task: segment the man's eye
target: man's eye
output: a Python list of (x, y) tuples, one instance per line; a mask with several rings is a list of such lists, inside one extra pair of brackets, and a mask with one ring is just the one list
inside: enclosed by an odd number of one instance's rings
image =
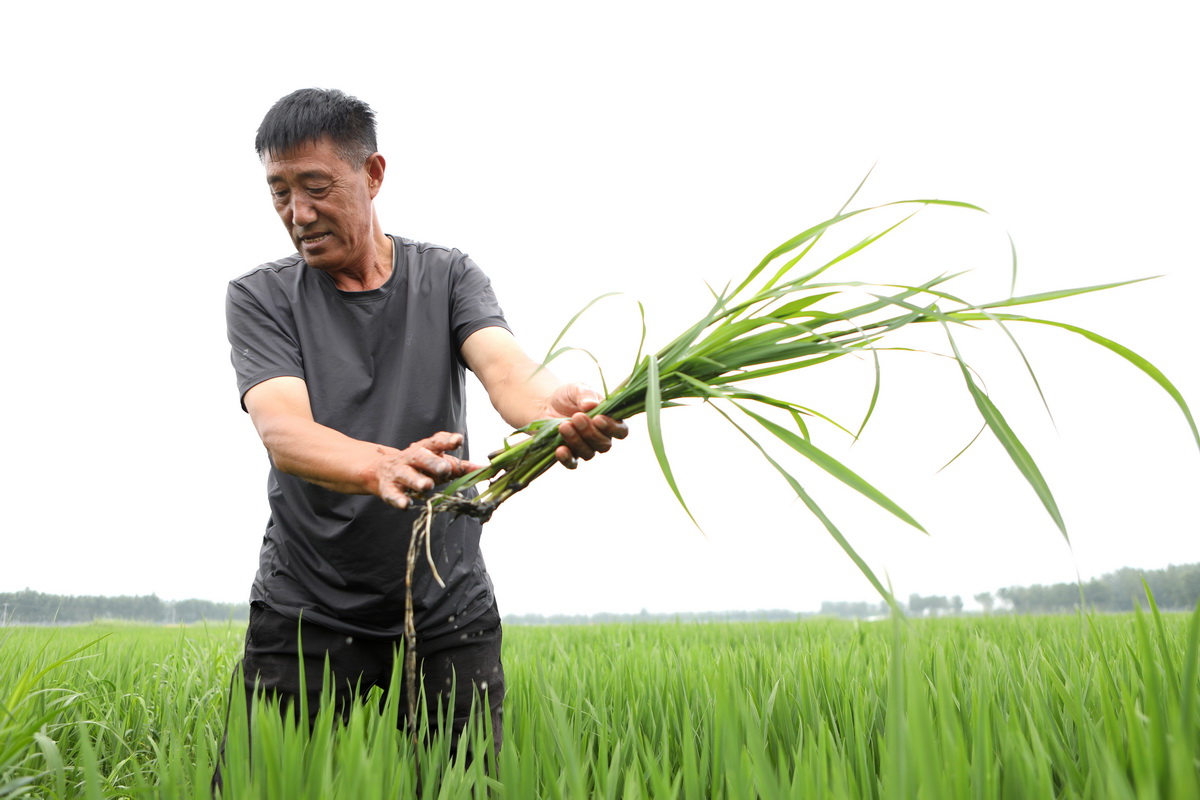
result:
[(326, 191), (330, 187), (326, 186), (319, 187), (307, 187), (306, 190), (309, 194), (320, 194)]
[(285, 188), (280, 190), (272, 190), (272, 194), (274, 198), (280, 199), (285, 198), (288, 192)]

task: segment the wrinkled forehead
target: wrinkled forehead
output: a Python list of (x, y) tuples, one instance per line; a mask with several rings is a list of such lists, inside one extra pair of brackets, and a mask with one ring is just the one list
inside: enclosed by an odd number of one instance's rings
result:
[(357, 171), (358, 167), (345, 158), (328, 138), (301, 142), (281, 150), (265, 152), (262, 161), (268, 180), (281, 179), (286, 176), (302, 179), (306, 177), (344, 174)]

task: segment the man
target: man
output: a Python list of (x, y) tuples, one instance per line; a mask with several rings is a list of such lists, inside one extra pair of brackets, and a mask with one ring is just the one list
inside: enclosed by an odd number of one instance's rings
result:
[[(508, 329), (487, 278), (464, 253), (385, 234), (372, 204), (384, 181), (386, 161), (376, 149), (374, 114), (366, 104), (341, 92), (306, 89), (279, 99), (263, 120), (255, 142), (276, 209), (297, 253), (249, 272), (229, 284), (226, 319), (242, 402), (270, 456), (269, 518), (251, 595), (252, 607), (243, 663), (247, 691), (270, 691), (299, 708), (298, 629), (301, 635), (310, 714), (315, 716), (324, 662), (328, 655), (340, 703), (376, 685), (388, 690), (395, 652), (403, 638), (405, 554), (415, 513), (410, 497), (479, 467), (466, 459), (464, 366), (482, 382), (499, 414), (515, 428), (541, 418), (564, 418), (558, 458), (568, 468), (603, 451), (628, 432), (623, 422), (586, 415), (600, 399), (582, 384), (561, 384), (524, 353)], [(432, 553), (446, 588), (439, 586), (420, 562), (413, 588), (419, 658), (428, 697), (453, 707), (454, 736), (461, 732), (473, 699), (488, 699), (497, 746), (501, 740), (504, 684), (500, 655), (501, 627), (492, 587), (479, 551), (480, 523), (470, 518), (440, 516), (432, 536)]]

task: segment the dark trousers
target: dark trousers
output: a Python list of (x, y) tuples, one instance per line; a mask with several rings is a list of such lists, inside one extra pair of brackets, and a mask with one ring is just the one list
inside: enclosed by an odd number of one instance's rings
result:
[[(402, 663), (395, 671), (400, 685), (392, 685), (394, 659), (403, 659), (403, 640), (375, 639), (348, 636), (311, 623), (287, 618), (258, 602), (251, 607), (242, 668), (246, 690), (247, 711), (258, 693), (278, 695), (284, 714), (299, 714), (301, 690), (305, 693), (310, 727), (320, 707), (325, 662), (328, 657), (338, 711), (345, 716), (355, 700), (377, 685), (385, 691), (405, 692)], [(417, 656), (431, 725), (437, 724), (440, 708), (450, 726), (453, 753), (471, 716), (472, 705), (481, 710), (485, 699), (490, 713), (496, 753), (501, 748), (503, 729), (504, 672), (500, 657), (502, 633), (498, 609), (494, 605), (487, 613), (456, 631), (433, 638), (417, 637)], [(407, 722), (407, 701), (401, 697), (399, 727)], [(214, 777), (214, 788), (222, 785), (219, 767)], [(301, 647), (304, 667), (304, 687), (300, 679)]]

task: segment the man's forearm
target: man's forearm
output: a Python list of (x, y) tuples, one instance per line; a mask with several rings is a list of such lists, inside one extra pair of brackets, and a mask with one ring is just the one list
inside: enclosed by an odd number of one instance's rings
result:
[(480, 467), (452, 455), (462, 444), (463, 434), (439, 431), (402, 449), (355, 439), (317, 422), (313, 418), (305, 384), (301, 378), (282, 376), (258, 384), (246, 392), (244, 400), (259, 435), (277, 469), (328, 489), (349, 494), (374, 494), (397, 508), (408, 508), (412, 493), (426, 492), (437, 484)]
[(548, 407), (548, 400), (559, 385), (559, 381), (550, 371), (533, 361), (513, 367), (504, 380), (489, 387), (489, 396), (495, 409), (506, 422), (515, 429), (521, 428), (536, 420), (551, 416), (552, 412)]
[(327, 489), (349, 494), (378, 494), (378, 466), (387, 457), (397, 455), (400, 451), (395, 448), (355, 439), (326, 426), (299, 418), (269, 420), (263, 424), (258, 431), (275, 467), (285, 473), (296, 476)]
[(526, 355), (506, 329), (492, 327), (478, 330), (464, 342), (462, 349), (464, 359), (486, 388), (493, 405), (507, 423), (519, 429), (538, 419), (564, 419), (559, 428), (564, 443), (556, 451), (556, 459), (571, 469), (578, 459), (588, 460), (598, 452), (607, 452), (613, 438), (624, 438), (628, 430), (624, 423), (604, 416), (588, 416), (602, 399), (590, 388), (578, 383), (561, 384), (553, 374)]

